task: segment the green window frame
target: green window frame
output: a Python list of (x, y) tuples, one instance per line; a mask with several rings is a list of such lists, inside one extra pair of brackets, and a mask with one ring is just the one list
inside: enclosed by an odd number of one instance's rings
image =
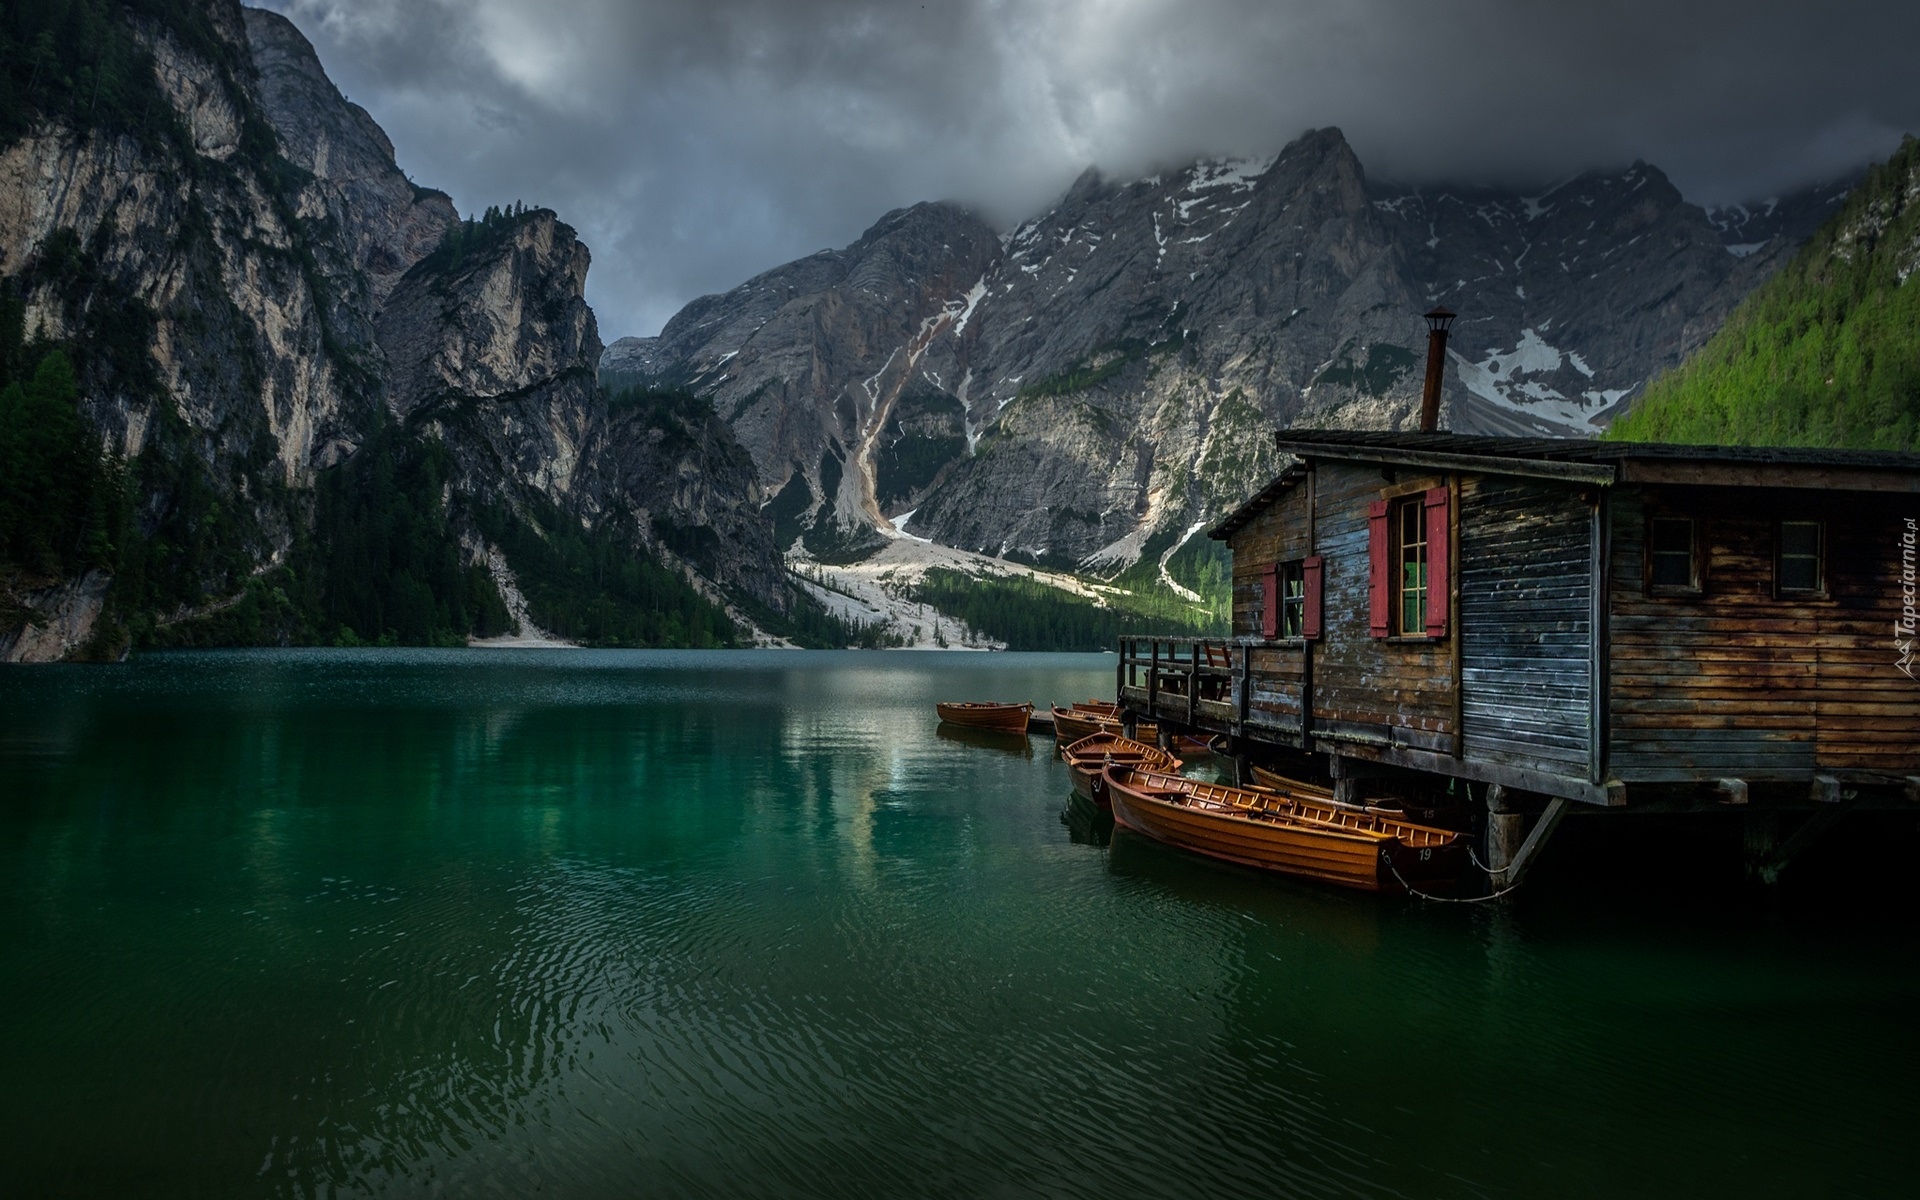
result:
[(1305, 572), (1303, 559), (1280, 564), (1279, 572), (1280, 590), (1280, 620), (1278, 634), (1281, 639), (1302, 639), (1305, 631)]
[(1394, 629), (1396, 635), (1406, 637), (1425, 637), (1427, 633), (1427, 597), (1429, 577), (1428, 546), (1423, 496), (1414, 496), (1397, 502), (1394, 517), (1396, 533), (1395, 546), (1396, 611)]

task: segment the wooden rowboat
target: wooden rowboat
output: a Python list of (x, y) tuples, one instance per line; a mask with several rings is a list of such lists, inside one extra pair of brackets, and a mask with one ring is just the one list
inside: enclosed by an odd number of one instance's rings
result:
[(1261, 766), (1253, 766), (1252, 771), (1256, 788), (1271, 791), (1284, 796), (1333, 804), (1333, 791), (1324, 785), (1293, 779)]
[[(1052, 712), (1057, 744), (1062, 748), (1093, 734), (1104, 732), (1119, 735), (1124, 733), (1121, 721), (1114, 714), (1091, 711), (1076, 705), (1069, 708), (1054, 706)], [(1136, 725), (1135, 736), (1138, 740), (1153, 742), (1158, 738), (1158, 726), (1150, 722), (1141, 722)]]
[(1056, 742), (1061, 749), (1088, 736), (1102, 732), (1119, 732), (1119, 721), (1089, 712), (1076, 707), (1063, 707), (1056, 705), (1051, 710), (1055, 730)]
[[(1464, 830), (1470, 826), (1472, 813), (1465, 805), (1457, 805), (1450, 807), (1420, 806), (1399, 798), (1381, 798), (1368, 801), (1364, 810), (1380, 816), (1443, 829)], [(1294, 780), (1263, 767), (1255, 766), (1252, 771), (1256, 785), (1288, 795), (1314, 799), (1332, 804), (1332, 791), (1323, 786)]]
[(1061, 757), (1067, 764), (1075, 792), (1089, 800), (1101, 811), (1110, 811), (1111, 805), (1103, 774), (1104, 765), (1112, 763), (1173, 773), (1181, 767), (1181, 760), (1155, 746), (1125, 738), (1117, 734), (1101, 731), (1060, 749)]
[(953, 724), (975, 728), (1025, 734), (1034, 707), (1032, 703), (957, 702), (953, 703), (942, 702), (936, 705), (940, 718)]
[(1170, 845), (1234, 863), (1370, 891), (1399, 891), (1408, 883), (1423, 890), (1443, 888), (1455, 882), (1467, 864), (1467, 846), (1462, 834), (1277, 792), (1208, 784), (1177, 775), (1111, 764), (1102, 768), (1116, 823)]
[[(1105, 706), (1112, 711), (1093, 710), (1083, 702), (1066, 709), (1056, 706), (1052, 710), (1057, 745), (1063, 749), (1071, 743), (1096, 733), (1108, 733), (1124, 736), (1124, 727), (1117, 715), (1117, 706)], [(1173, 749), (1182, 754), (1198, 754), (1213, 752), (1209, 740), (1177, 734), (1173, 739)], [(1160, 730), (1155, 722), (1136, 723), (1135, 738), (1142, 741), (1157, 742)]]
[(951, 722), (941, 721), (935, 727), (935, 737), (941, 741), (1025, 759), (1033, 759), (1033, 749), (1030, 737), (1020, 732), (957, 725)]

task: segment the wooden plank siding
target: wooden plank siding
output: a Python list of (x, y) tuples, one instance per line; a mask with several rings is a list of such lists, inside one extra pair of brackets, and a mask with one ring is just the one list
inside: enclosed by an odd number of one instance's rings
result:
[(1817, 672), (1815, 761), (1819, 770), (1845, 774), (1865, 772), (1901, 777), (1920, 774), (1920, 684), (1898, 671), (1891, 627), (1902, 610), (1900, 539), (1905, 517), (1920, 517), (1920, 503), (1909, 497), (1860, 496), (1840, 514), (1831, 514), (1828, 523), (1832, 604), (1820, 611), (1815, 642)]
[[(1282, 480), (1224, 532), (1233, 554), (1232, 701), (1188, 705), (1213, 728), (1261, 740), (1605, 803), (1639, 785), (1704, 785), (1725, 778), (1812, 786), (1816, 775), (1888, 785), (1920, 774), (1920, 685), (1899, 671), (1892, 631), (1901, 609), (1901, 532), (1920, 505), (1911, 495), (1713, 483), (1619, 483), (1467, 469), (1447, 474), (1425, 467), (1328, 456)], [(1444, 487), (1453, 488), (1457, 599), (1445, 637), (1380, 638), (1369, 629), (1369, 505)], [(1260, 630), (1269, 567), (1321, 555), (1323, 632), (1317, 640), (1268, 641)], [(1652, 515), (1686, 516), (1698, 522), (1703, 582), (1699, 594), (1651, 595), (1646, 585), (1647, 529)], [(1823, 520), (1826, 594), (1792, 597), (1775, 594), (1776, 538), (1781, 519)]]
[[(1619, 488), (1612, 497), (1611, 738), (1609, 762), (1622, 781), (1674, 782), (1724, 776), (1763, 781), (1806, 780), (1817, 772), (1912, 774), (1917, 766), (1916, 730), (1920, 730), (1920, 687), (1895, 669), (1890, 624), (1899, 611), (1899, 505), (1885, 496), (1842, 493), (1790, 493), (1780, 489), (1649, 486)], [(1645, 586), (1645, 539), (1649, 514), (1689, 516), (1699, 522), (1703, 584), (1697, 596), (1649, 596)], [(1774, 590), (1774, 533), (1780, 518), (1825, 520), (1827, 597), (1776, 598)]]
[[(1332, 739), (1380, 739), (1451, 754), (1454, 736), (1452, 647), (1449, 639), (1374, 639), (1368, 632), (1368, 505), (1375, 500), (1416, 494), (1445, 483), (1444, 476), (1402, 474), (1390, 483), (1379, 469), (1337, 463), (1318, 466), (1313, 483), (1296, 486), (1233, 535), (1233, 634), (1254, 644), (1248, 719), (1298, 731), (1306, 654), (1313, 654), (1312, 724), (1315, 734)], [(1264, 574), (1270, 564), (1306, 558), (1310, 554), (1323, 555), (1323, 635), (1308, 649), (1302, 642), (1261, 642)]]
[(1307, 510), (1310, 487), (1303, 485), (1294, 487), (1232, 539), (1232, 630), (1234, 637), (1260, 639), (1264, 595), (1263, 572), (1273, 563), (1303, 559), (1314, 552), (1309, 548)]
[(1243, 652), (1250, 656), (1249, 689), (1246, 720), (1249, 727), (1272, 729), (1295, 735), (1300, 732), (1302, 708), (1302, 687), (1305, 675), (1305, 647), (1298, 643), (1247, 644)]
[(1577, 488), (1532, 480), (1468, 474), (1461, 483), (1460, 604), (1465, 755), (1474, 760), (1584, 778), (1589, 776), (1592, 750), (1592, 505)]
[(1416, 495), (1447, 483), (1443, 475), (1400, 471), (1389, 481), (1378, 467), (1324, 462), (1315, 469), (1315, 552), (1323, 556), (1324, 636), (1313, 650), (1313, 721), (1316, 738), (1384, 738), (1392, 742), (1450, 754), (1454, 748), (1453, 651), (1451, 638), (1375, 639), (1369, 633), (1369, 506), (1373, 501)]
[[(1264, 641), (1261, 628), (1266, 569), (1274, 563), (1306, 558), (1310, 553), (1308, 511), (1311, 487), (1303, 484), (1288, 491), (1268, 510), (1233, 539), (1232, 632), (1249, 658), (1244, 712), (1248, 733), (1255, 737), (1276, 735), (1290, 742), (1300, 737), (1306, 646), (1300, 641)], [(1238, 712), (1240, 681), (1236, 673), (1234, 701)]]

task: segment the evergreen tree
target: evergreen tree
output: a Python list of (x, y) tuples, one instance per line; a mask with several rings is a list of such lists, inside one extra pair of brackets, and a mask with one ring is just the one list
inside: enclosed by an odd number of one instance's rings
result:
[(1920, 277), (1920, 143), (1910, 136), (1886, 165), (1877, 167), (1792, 261), (1745, 300), (1718, 333), (1680, 368), (1652, 384), (1643, 398), (1609, 432), (1616, 439), (1677, 442), (1913, 449), (1920, 445)]
[(105, 476), (98, 441), (90, 421), (80, 411), (74, 370), (65, 353), (56, 350), (44, 356), (30, 380), (13, 382), (0, 391), (0, 562), (38, 574), (57, 577), (107, 559)]
[(1193, 605), (1178, 613), (1161, 597), (1115, 594), (1104, 607), (1045, 583), (1027, 577), (976, 578), (945, 568), (933, 568), (911, 592), (911, 599), (931, 606), (1016, 650), (1100, 651), (1114, 649), (1121, 634), (1155, 633), (1167, 636), (1217, 636), (1225, 632), (1224, 623)]

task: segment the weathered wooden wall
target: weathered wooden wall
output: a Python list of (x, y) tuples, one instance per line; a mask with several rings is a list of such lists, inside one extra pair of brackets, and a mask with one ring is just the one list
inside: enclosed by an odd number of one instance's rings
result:
[(1575, 486), (1539, 480), (1466, 475), (1460, 487), (1460, 588), (1465, 756), (1475, 760), (1584, 778), (1591, 774), (1593, 506)]
[(1302, 559), (1313, 553), (1308, 544), (1307, 502), (1309, 488), (1304, 479), (1248, 524), (1236, 532), (1229, 541), (1232, 558), (1232, 634), (1239, 638), (1260, 638), (1263, 607), (1263, 572), (1273, 563)]
[[(1312, 645), (1312, 726), (1316, 737), (1382, 739), (1422, 749), (1451, 752), (1454, 734), (1452, 640), (1373, 639), (1368, 632), (1368, 505), (1375, 500), (1419, 493), (1446, 482), (1440, 475), (1402, 473), (1389, 482), (1377, 467), (1321, 462), (1310, 485), (1303, 482), (1233, 535), (1233, 628), (1236, 638), (1260, 637), (1262, 575), (1268, 564), (1319, 554), (1324, 557), (1323, 636)], [(1256, 650), (1249, 719), (1259, 710), (1297, 729), (1301, 680), (1306, 650), (1298, 642)], [(1311, 547), (1307, 509), (1310, 498), (1313, 506)]]
[(1250, 665), (1247, 722), (1250, 727), (1262, 727), (1297, 736), (1301, 732), (1302, 699), (1307, 649), (1298, 642), (1248, 646), (1246, 650), (1251, 659)]
[[(1445, 484), (1445, 476), (1321, 460), (1311, 475), (1233, 534), (1234, 632), (1253, 664), (1243, 710), (1248, 734), (1284, 741), (1300, 735), (1303, 687), (1311, 680), (1309, 733), (1315, 750), (1374, 755), (1381, 744), (1462, 757), (1462, 774), (1498, 780), (1500, 770), (1532, 773), (1538, 782), (1708, 783), (1723, 778), (1810, 782), (1815, 774), (1886, 778), (1920, 775), (1920, 686), (1897, 670), (1891, 627), (1901, 608), (1901, 501), (1888, 495), (1781, 488), (1626, 485), (1601, 490), (1572, 482), (1464, 472), (1457, 484), (1459, 686), (1457, 729), (1453, 639), (1374, 639), (1368, 632), (1368, 505)], [(1316, 553), (1324, 558), (1323, 637), (1311, 643), (1260, 640), (1265, 567)], [(1644, 585), (1646, 521), (1652, 511), (1700, 520), (1705, 588), (1698, 596), (1648, 596)], [(1775, 598), (1775, 524), (1783, 517), (1826, 521), (1828, 595), (1818, 598)], [(1451, 767), (1436, 757), (1413, 764), (1445, 772)], [(1593, 543), (1597, 523), (1605, 532), (1600, 554)]]
[[(1913, 774), (1920, 765), (1920, 686), (1895, 670), (1891, 623), (1900, 610), (1899, 506), (1892, 497), (1795, 489), (1618, 488), (1612, 498), (1611, 769), (1625, 781), (1677, 781), (1723, 776), (1755, 780), (1801, 780), (1817, 772)], [(1646, 519), (1651, 512), (1699, 519), (1705, 554), (1701, 595), (1648, 597), (1644, 585)], [(1826, 520), (1828, 597), (1776, 599), (1773, 572), (1775, 523), (1783, 517)]]
[(1316, 551), (1324, 556), (1324, 637), (1315, 648), (1313, 722), (1316, 737), (1389, 737), (1395, 742), (1417, 748), (1452, 753), (1454, 731), (1452, 639), (1375, 639), (1369, 635), (1369, 535), (1367, 510), (1372, 501), (1416, 494), (1445, 484), (1444, 475), (1397, 472), (1390, 482), (1379, 468), (1356, 464), (1320, 463), (1316, 470)]
[[(1230, 544), (1233, 551), (1232, 632), (1237, 639), (1260, 639), (1264, 597), (1264, 571), (1269, 564), (1305, 558), (1308, 554), (1307, 487), (1303, 484), (1284, 494), (1280, 500), (1235, 535)], [(1251, 657), (1245, 720), (1253, 733), (1270, 732), (1290, 739), (1300, 736), (1306, 649), (1299, 641), (1254, 644), (1250, 641), (1246, 651)]]
[(1831, 603), (1820, 611), (1817, 628), (1816, 767), (1829, 772), (1871, 772), (1903, 777), (1920, 774), (1920, 684), (1899, 671), (1892, 627), (1902, 608), (1900, 537), (1905, 517), (1920, 518), (1920, 500), (1882, 495), (1860, 495), (1848, 498), (1831, 497), (1828, 505), (1841, 507), (1826, 523), (1830, 540)]

